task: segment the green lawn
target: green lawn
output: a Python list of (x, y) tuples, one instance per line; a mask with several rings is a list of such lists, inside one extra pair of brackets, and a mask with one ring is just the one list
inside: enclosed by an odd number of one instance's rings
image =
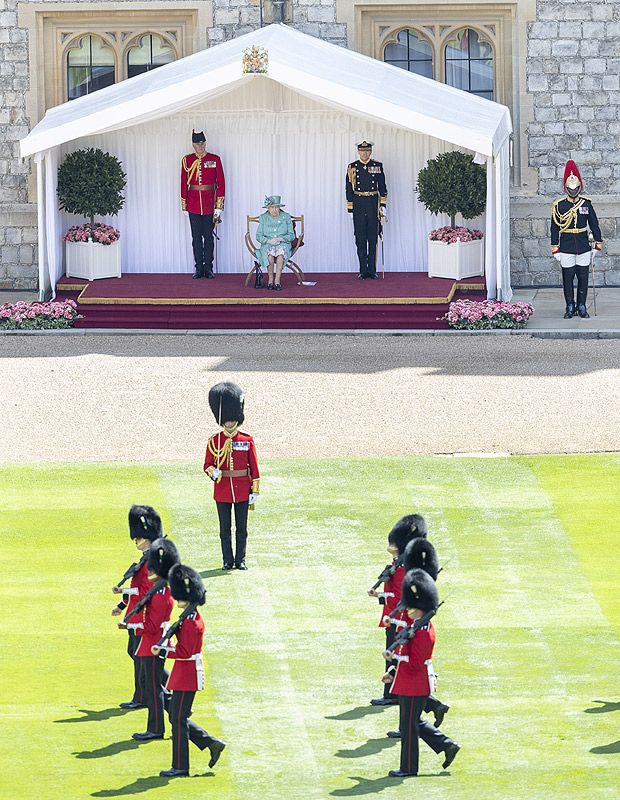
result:
[[(0, 796), (19, 800), (139, 795), (156, 798), (212, 797), (221, 800), (310, 800), (380, 794), (388, 800), (424, 795), (425, 800), (617, 798), (620, 781), (620, 600), (620, 455), (480, 459), (428, 458), (264, 462), (263, 496), (250, 521), (249, 572), (221, 574), (215, 508), (199, 465), (179, 464), (144, 467), (105, 465), (0, 468), (0, 539), (2, 543), (4, 630), (0, 668), (2, 726)], [(136, 554), (127, 535), (126, 512), (132, 502), (153, 504), (162, 514), (167, 533), (176, 541), (184, 561), (202, 571), (207, 584), (206, 635), (207, 689), (196, 697), (193, 718), (229, 744), (215, 770), (207, 769), (208, 754), (190, 749), (192, 778), (168, 782), (156, 776), (170, 765), (170, 741), (135, 744), (130, 733), (145, 729), (145, 712), (122, 712), (116, 704), (129, 698), (131, 666), (125, 651), (126, 638), (109, 615), (114, 602), (110, 589)], [(439, 697), (452, 706), (442, 728), (463, 746), (449, 774), (441, 771), (440, 758), (421, 745), (421, 778), (400, 782), (385, 778), (388, 770), (398, 766), (398, 743), (384, 737), (397, 721), (397, 709), (374, 710), (367, 701), (379, 693), (381, 633), (377, 628), (378, 610), (365, 592), (386, 560), (385, 537), (395, 518), (414, 509), (425, 513), (444, 568), (439, 591), (447, 600), (437, 616), (436, 666), (440, 674)]]

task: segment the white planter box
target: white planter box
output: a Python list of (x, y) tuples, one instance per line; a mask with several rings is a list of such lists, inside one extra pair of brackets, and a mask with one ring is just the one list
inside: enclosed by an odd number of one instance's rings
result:
[(121, 277), (121, 254), (120, 239), (112, 244), (106, 245), (96, 242), (65, 242), (66, 248), (66, 276), (75, 277), (91, 280), (95, 280), (100, 278)]
[(466, 242), (458, 242), (451, 244), (439, 241), (428, 240), (428, 271), (429, 277), (435, 277), (457, 279), (484, 275), (484, 237), (483, 239)]

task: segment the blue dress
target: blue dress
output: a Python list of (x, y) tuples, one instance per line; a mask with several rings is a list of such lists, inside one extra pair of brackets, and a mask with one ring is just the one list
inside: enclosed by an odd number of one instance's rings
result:
[[(291, 217), (288, 213), (281, 211), (278, 216), (273, 218), (268, 211), (260, 216), (256, 237), (261, 246), (257, 250), (257, 256), (263, 269), (267, 269), (269, 250), (273, 248), (276, 253), (281, 248), (284, 264), (286, 263), (291, 254), (291, 243), (295, 237)], [(270, 244), (269, 240), (277, 238), (281, 240), (278, 244)]]

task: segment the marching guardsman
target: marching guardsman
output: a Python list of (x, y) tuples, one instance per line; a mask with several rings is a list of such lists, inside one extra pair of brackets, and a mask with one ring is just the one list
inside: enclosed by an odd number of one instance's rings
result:
[[(384, 591), (378, 592), (374, 586), (368, 592), (369, 596), (377, 597), (381, 606), (381, 616), (378, 627), (384, 628), (386, 635), (386, 648), (392, 644), (396, 631), (396, 626), (388, 621), (395, 612), (401, 598), (401, 587), (405, 572), (403, 565), (405, 548), (413, 537), (426, 535), (426, 523), (423, 517), (417, 514), (404, 516), (396, 522), (388, 535), (388, 545), (387, 549), (393, 560), (391, 565), (384, 570), (375, 586), (382, 582)], [(384, 682), (383, 697), (371, 699), (370, 704), (376, 706), (394, 705), (398, 704), (398, 697), (391, 692), (389, 684)]]
[[(189, 775), (189, 740), (201, 750), (210, 749), (209, 767), (213, 768), (225, 747), (225, 743), (213, 737), (191, 719), (192, 706), (196, 692), (204, 689), (205, 681), (202, 651), (204, 628), (204, 622), (196, 607), (204, 604), (206, 591), (200, 575), (191, 568), (177, 563), (170, 571), (168, 578), (171, 594), (182, 612), (179, 626), (175, 625), (176, 645), (169, 644), (163, 647), (174, 663), (166, 688), (172, 691), (172, 697), (168, 711), (172, 729), (172, 768), (160, 772), (161, 777), (180, 777)], [(153, 646), (152, 653), (159, 653), (159, 647)]]
[[(131, 612), (137, 603), (147, 592), (151, 585), (148, 576), (147, 560), (149, 547), (153, 541), (163, 536), (161, 520), (159, 515), (151, 506), (133, 505), (130, 509), (128, 517), (130, 538), (142, 555), (138, 563), (131, 565), (119, 583), (113, 589), (113, 593), (122, 595), (122, 600), (112, 609), (112, 616), (118, 616), (126, 609), (125, 616)], [(128, 644), (127, 651), (133, 662), (134, 668), (134, 692), (132, 700), (120, 703), (120, 707), (130, 710), (145, 707), (144, 689), (141, 683), (140, 661), (135, 656), (144, 624), (140, 618), (133, 618), (125, 624), (128, 632)], [(131, 578), (130, 588), (120, 588), (127, 578)]]
[[(440, 571), (439, 562), (435, 548), (426, 538), (418, 537), (410, 540), (405, 549), (403, 559), (403, 567), (405, 574), (414, 569), (423, 569), (435, 582)], [(439, 728), (450, 706), (441, 702), (431, 694), (427, 699), (424, 708), (424, 713), (434, 713), (434, 727)], [(412, 622), (402, 604), (391, 613), (396, 634), (403, 627), (410, 626)], [(390, 738), (401, 738), (401, 731), (389, 731), (386, 735)]]
[[(590, 198), (583, 195), (583, 182), (577, 166), (572, 159), (566, 162), (564, 174), (564, 185), (566, 196), (555, 201), (551, 208), (551, 251), (562, 267), (563, 290), (566, 303), (565, 319), (571, 319), (575, 313), (574, 279), (577, 275), (577, 312), (581, 318), (589, 318), (586, 304), (590, 264), (595, 252), (600, 251), (603, 243), (599, 223)], [(588, 226), (594, 239), (594, 253), (589, 245)]]
[[(240, 386), (230, 382), (222, 382), (212, 387), (209, 392), (209, 404), (217, 422), (224, 430), (211, 436), (208, 441), (203, 469), (214, 483), (214, 497), (217, 507), (224, 570), (238, 569), (246, 570), (245, 558), (246, 554), (248, 509), (253, 508), (259, 493), (259, 471), (256, 450), (252, 436), (239, 430), (244, 420), (244, 396)], [(234, 507), (236, 545), (234, 555), (231, 540), (232, 512)]]
[(141, 612), (143, 631), (136, 652), (142, 672), (141, 679), (143, 683), (145, 700), (148, 711), (147, 727), (146, 731), (132, 734), (132, 738), (139, 741), (164, 738), (164, 688), (162, 683), (165, 655), (153, 655), (151, 648), (160, 642), (162, 635), (166, 631), (174, 604), (166, 580), (168, 574), (173, 565), (180, 562), (180, 556), (172, 540), (161, 538), (153, 542), (148, 552), (147, 567), (152, 590), (159, 586)]
[[(437, 753), (444, 753), (443, 769), (448, 769), (460, 749), (459, 745), (420, 717), (427, 699), (434, 692), (435, 677), (432, 662), (435, 639), (434, 628), (430, 619), (407, 642), (398, 648), (394, 656), (395, 666), (389, 667), (384, 676), (384, 681), (392, 684), (393, 691), (399, 695), (401, 743), (401, 755), (399, 769), (389, 771), (389, 777), (402, 777), (417, 776), (419, 760), (419, 737)], [(424, 570), (413, 569), (406, 574), (402, 587), (402, 602), (412, 623), (437, 608), (439, 599), (437, 589), (433, 580)]]
[(353, 215), (354, 233), (359, 263), (358, 279), (377, 279), (376, 268), (377, 241), (379, 233), (381, 211), (385, 209), (387, 202), (387, 189), (382, 163), (371, 159), (373, 143), (365, 140), (357, 145), (359, 158), (348, 165), (346, 176), (346, 191), (347, 211)]
[(224, 206), (225, 194), (225, 180), (220, 156), (206, 151), (206, 138), (204, 132), (192, 132), (192, 141), (194, 152), (183, 157), (181, 168), (181, 196), (182, 210), (188, 212), (192, 236), (192, 244), (195, 266), (193, 278), (213, 278), (214, 228), (219, 223)]

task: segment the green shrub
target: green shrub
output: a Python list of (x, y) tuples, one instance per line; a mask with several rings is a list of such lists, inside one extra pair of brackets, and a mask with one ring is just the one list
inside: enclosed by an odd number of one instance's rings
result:
[(452, 228), (456, 227), (455, 218), (459, 212), (465, 220), (477, 217), (484, 211), (486, 203), (486, 171), (481, 165), (473, 163), (473, 157), (460, 151), (453, 151), (440, 154), (435, 158), (428, 161), (426, 166), (419, 172), (415, 190), (424, 206), (433, 214), (443, 213), (449, 215)]
[(57, 190), (60, 208), (65, 211), (89, 218), (92, 228), (95, 216), (116, 215), (122, 208), (125, 201), (123, 190), (126, 185), (126, 177), (119, 159), (99, 149), (88, 148), (68, 154), (58, 170), (58, 185)]

